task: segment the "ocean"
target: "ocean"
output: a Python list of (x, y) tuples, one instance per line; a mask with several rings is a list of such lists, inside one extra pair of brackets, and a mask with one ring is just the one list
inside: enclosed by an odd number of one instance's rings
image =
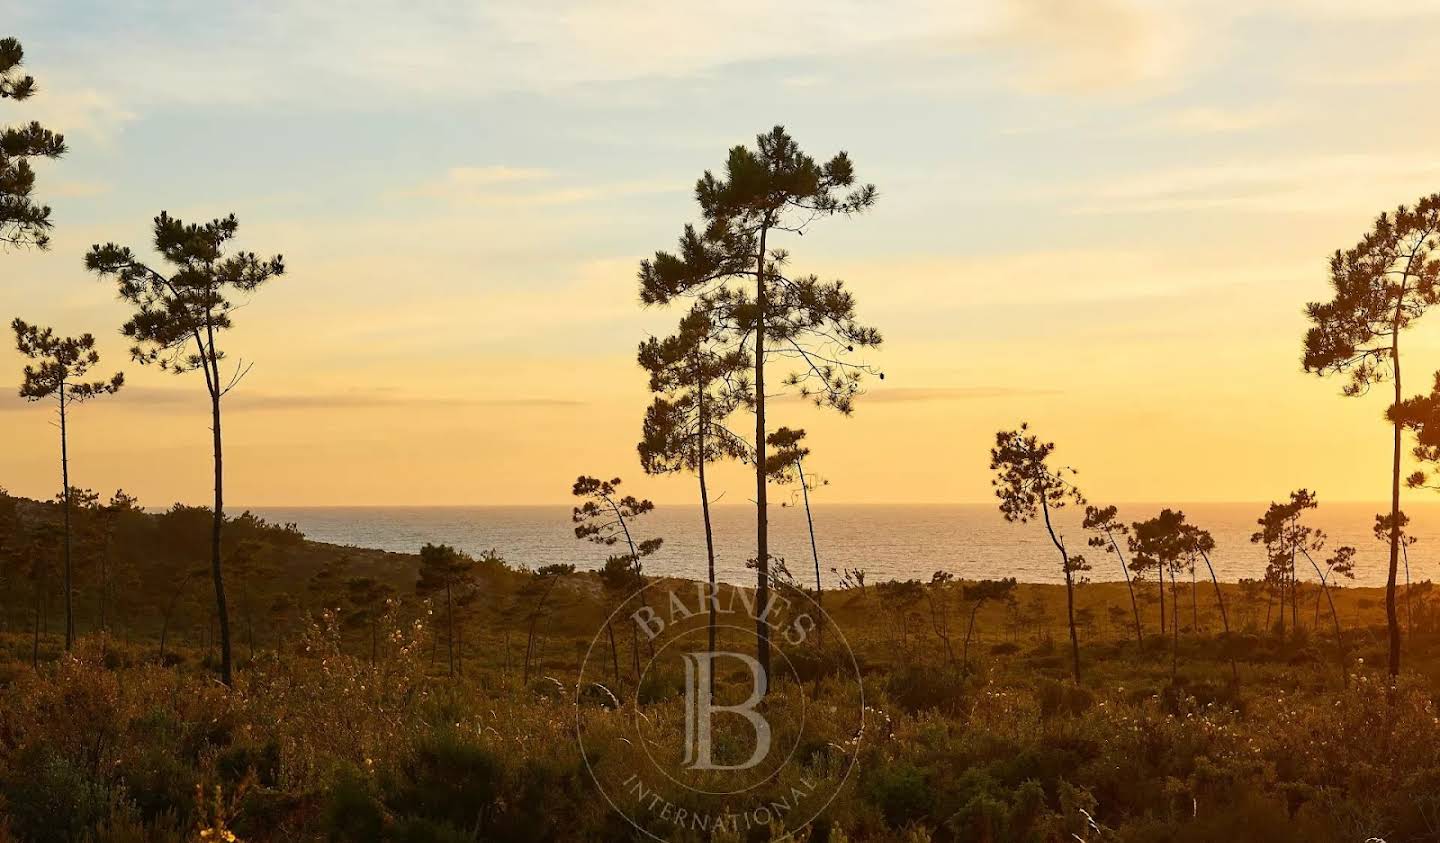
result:
[[(1041, 523), (1007, 524), (992, 505), (821, 505), (814, 509), (816, 537), (824, 586), (838, 584), (830, 569), (862, 569), (868, 583), (891, 579), (928, 579), (939, 569), (970, 579), (1012, 576), (1027, 582), (1064, 582), (1057, 555)], [(273, 522), (294, 522), (311, 540), (411, 553), (427, 542), (450, 544), (468, 553), (494, 551), (513, 564), (532, 567), (553, 563), (571, 563), (582, 569), (598, 569), (612, 549), (575, 539), (568, 506), (485, 506), (481, 507), (255, 507), (251, 511)], [(662, 537), (661, 551), (644, 561), (648, 574), (704, 579), (706, 564), (703, 528), (699, 506), (661, 505), (634, 523), (636, 538)], [(1266, 564), (1261, 548), (1248, 541), (1264, 503), (1198, 503), (1180, 506), (1190, 521), (1212, 531), (1218, 545), (1212, 559), (1224, 581), (1260, 576)], [(1311, 513), (1311, 523), (1328, 533), (1327, 551), (1345, 543), (1357, 548), (1355, 584), (1383, 585), (1388, 561), (1387, 547), (1372, 535), (1374, 516), (1384, 505), (1332, 502)], [(754, 508), (744, 504), (721, 504), (712, 508), (717, 550), (717, 578), (730, 583), (754, 582), (745, 562), (754, 555)], [(804, 510), (791, 506), (771, 506), (771, 553), (782, 557), (798, 580), (813, 583), (814, 568)], [(1440, 548), (1440, 503), (1410, 503), (1406, 508), (1417, 544), (1410, 549), (1412, 580), (1433, 578), (1432, 548)], [(1084, 552), (1094, 569), (1088, 575), (1093, 581), (1120, 580), (1123, 576), (1114, 555), (1086, 546), (1078, 511), (1066, 508), (1056, 518), (1069, 550)], [(1128, 522), (1152, 516), (1161, 504), (1121, 505), (1120, 517)]]

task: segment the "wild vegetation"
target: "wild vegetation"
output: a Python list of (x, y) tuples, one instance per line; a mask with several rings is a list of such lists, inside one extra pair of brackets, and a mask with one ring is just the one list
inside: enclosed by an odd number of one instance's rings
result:
[[(220, 343), (243, 299), (287, 270), (282, 258), (232, 251), (236, 217), (187, 224), (162, 211), (153, 221), (154, 263), (115, 243), (93, 246), (83, 264), (115, 287), (133, 313), (121, 328), (135, 363), (204, 376), (212, 430), (213, 503), (149, 512), (121, 489), (108, 498), (71, 483), (68, 410), (121, 388), (125, 379), (86, 380), (99, 359), (91, 333), (70, 339), (15, 319), (24, 399), (55, 399), (60, 430), (60, 489), (54, 500), (0, 499), (0, 841), (423, 841), (680, 839), (684, 840), (1131, 841), (1247, 839), (1325, 841), (1440, 839), (1440, 719), (1435, 716), (1440, 608), (1430, 581), (1412, 582), (1400, 491), (1404, 437), (1413, 437), (1411, 487), (1426, 487), (1440, 458), (1440, 392), (1404, 397), (1399, 337), (1440, 297), (1440, 194), (1380, 217), (1357, 246), (1331, 259), (1332, 301), (1310, 304), (1302, 361), (1307, 372), (1348, 375), (1347, 396), (1393, 381), (1391, 503), (1374, 525), (1390, 556), (1384, 592), (1346, 586), (1357, 556), (1307, 523), (1319, 497), (1302, 488), (1258, 514), (1253, 541), (1269, 563), (1263, 579), (1227, 583), (1213, 561), (1214, 537), (1176, 508), (1125, 521), (1116, 507), (1088, 506), (1071, 469), (1025, 424), (997, 433), (990, 459), (1000, 518), (1043, 523), (1064, 587), (937, 571), (929, 579), (867, 583), (864, 569), (843, 569), (825, 581), (810, 505), (817, 478), (804, 467), (813, 443), (768, 403), (785, 389), (847, 415), (875, 369), (858, 355), (881, 344), (842, 282), (794, 273), (779, 237), (872, 208), (878, 196), (843, 151), (819, 164), (780, 126), (730, 150), (721, 176), (706, 171), (694, 187), (703, 225), (686, 225), (675, 249), (641, 262), (637, 279), (644, 305), (690, 304), (672, 337), (644, 339), (637, 354), (652, 393), (636, 451), (645, 474), (694, 472), (707, 544), (708, 647), (750, 647), (715, 622), (719, 598), (754, 604), (754, 658), (772, 677), (764, 703), (807, 698), (806, 742), (761, 794), (820, 783), (838, 792), (821, 818), (786, 829), (779, 820), (741, 835), (630, 822), (594, 796), (594, 766), (637, 764), (657, 731), (691, 716), (677, 677), (640, 666), (667, 642), (625, 617), (678, 603), (697, 586), (645, 568), (664, 537), (645, 535), (653, 501), (620, 491), (622, 480), (580, 475), (572, 486), (574, 536), (598, 550), (594, 572), (559, 563), (520, 569), (495, 551), (478, 556), (428, 542), (413, 556), (308, 542), (296, 527), (225, 511), (222, 401), (250, 370)], [(35, 200), (32, 160), (60, 158), (65, 139), (34, 124), (0, 130), (0, 246), (47, 249), (52, 211)], [(707, 465), (733, 458), (755, 472), (754, 589), (717, 583)], [(769, 489), (788, 483), (806, 509), (814, 577), (796, 577), (768, 546)], [(770, 672), (773, 616), (784, 617), (790, 596), (825, 606), (825, 625), (784, 654), (790, 672)], [(1093, 566), (1054, 524), (1054, 511), (1083, 506), (1087, 545), (1118, 561), (1123, 582), (1090, 583)], [(21, 102), (36, 91), (18, 41), (0, 39), (0, 99)], [(574, 681), (587, 654), (599, 646), (608, 683)], [(852, 651), (860, 685), (842, 680), (841, 646)], [(712, 703), (736, 680), (708, 673)], [(753, 414), (753, 436), (731, 429), (743, 411)], [(865, 711), (858, 726), (836, 713), (850, 706)], [(796, 737), (800, 725), (781, 718), (776, 731)]]
[[(226, 520), (226, 555), (248, 560), (230, 568), (243, 633), (233, 689), (211, 680), (220, 657), (212, 602), (206, 599), (209, 512), (182, 506), (157, 514), (101, 506), (92, 495), (77, 495), (77, 642), (67, 656), (61, 630), (38, 608), (59, 599), (57, 582), (23, 578), (6, 595), (0, 647), (0, 787), (6, 835), (18, 840), (190, 841), (223, 828), (245, 841), (504, 840), (636, 839), (635, 831), (598, 801), (572, 736), (577, 703), (572, 682), (585, 648), (613, 608), (601, 573), (519, 569), (494, 556), (474, 560), (445, 547), (410, 556), (323, 545), (245, 514)], [(1172, 605), (1165, 635), (1151, 615), (1137, 646), (1129, 591), (1124, 582), (1042, 585), (949, 577), (830, 590), (826, 607), (863, 666), (865, 731), (825, 725), (833, 741), (858, 745), (859, 762), (820, 826), (803, 830), (833, 840), (1364, 840), (1422, 840), (1433, 834), (1440, 740), (1430, 701), (1439, 680), (1440, 600), (1427, 581), (1412, 594), (1411, 665), (1398, 685), (1387, 680), (1383, 590), (1349, 587), (1332, 591), (1346, 649), (1341, 679), (1329, 619), (1298, 611), (1281, 631), (1262, 582), (1219, 583), (1233, 630), (1225, 633), (1213, 585), (1166, 581)], [(0, 520), (6, 571), (56, 537), (62, 504), (4, 497)], [(629, 719), (605, 700), (582, 696), (579, 711), (590, 739), (623, 757)], [(820, 701), (853, 692), (833, 679), (819, 645), (803, 676)], [(658, 722), (679, 703), (677, 686), (647, 679), (641, 709)], [(627, 635), (617, 641), (616, 697), (628, 698), (636, 680), (629, 657), (647, 645)], [(1072, 591), (1076, 631), (1087, 649), (1084, 685), (1074, 685), (1068, 645)], [(1287, 601), (1309, 608), (1324, 590), (1316, 579), (1286, 585)], [(689, 583), (650, 576), (647, 599), (660, 606)], [(1158, 600), (1158, 580), (1141, 576), (1133, 591), (1147, 607)], [(800, 766), (798, 774), (833, 775), (821, 753)], [(106, 575), (116, 583), (101, 620)], [(188, 564), (198, 575), (166, 583)], [(460, 585), (477, 596), (461, 610)]]

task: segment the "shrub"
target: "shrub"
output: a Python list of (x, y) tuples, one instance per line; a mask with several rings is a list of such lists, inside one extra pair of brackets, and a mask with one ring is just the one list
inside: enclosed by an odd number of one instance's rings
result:
[(864, 777), (862, 788), (864, 798), (880, 810), (887, 824), (893, 829), (901, 828), (928, 816), (931, 803), (927, 772), (907, 761), (894, 761), (877, 768)]
[(111, 813), (111, 795), (106, 787), (67, 759), (42, 746), (31, 746), (15, 759), (3, 782), (3, 788), (11, 831), (20, 839), (37, 843), (71, 843), (80, 839)]

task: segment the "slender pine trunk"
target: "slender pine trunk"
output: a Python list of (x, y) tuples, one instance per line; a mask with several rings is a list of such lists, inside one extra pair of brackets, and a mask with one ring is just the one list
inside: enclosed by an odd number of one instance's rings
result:
[[(1389, 555), (1386, 591), (1386, 610), (1389, 644), (1389, 674), (1393, 677), (1398, 676), (1400, 669), (1400, 649), (1401, 645), (1396, 603), (1397, 572), (1399, 559), (1402, 427), (1398, 417), (1393, 426), (1393, 442)], [(1403, 399), (1401, 375), (1401, 365), (1398, 340), (1404, 299), (1404, 289), (1402, 285), (1392, 325), (1391, 347), (1394, 381), (1394, 401), (1398, 406)]]
[(984, 600), (977, 600), (970, 613), (966, 634), (962, 648), (962, 666), (964, 670), (968, 672), (968, 651), (974, 628), (977, 614)]
[(214, 508), (212, 524), (212, 542), (211, 565), (216, 601), (216, 613), (219, 623), (221, 650), (221, 680), (227, 686), (233, 686), (232, 658), (229, 616), (222, 571), (222, 535), (224, 519), (223, 476), (223, 444), (221, 422), (221, 393), (219, 389), (219, 374), (217, 365), (214, 370), (214, 383), (211, 396), (212, 412), (214, 478)]
[(64, 569), (63, 573), (65, 617), (65, 650), (68, 654), (72, 649), (74, 637), (71, 520), (72, 499), (68, 474), (67, 402), (65, 392), (65, 385), (62, 380), (59, 390), (60, 426), (62, 453), (62, 495), (64, 530)]
[(1201, 554), (1210, 574), (1222, 620), (1225, 645), (1232, 670), (1232, 679), (1238, 687), (1239, 682), (1236, 662), (1233, 649), (1226, 605), (1216, 572), (1206, 552), (1202, 549)]
[(818, 549), (812, 513), (808, 496), (808, 485), (801, 460), (797, 458), (796, 464), (802, 489), (802, 495), (805, 509), (814, 565), (817, 608), (821, 609), (821, 617), (816, 619), (819, 641), (823, 643), (824, 616), (823, 611), (823, 593), (818, 555)]
[(1346, 647), (1333, 597), (1327, 584), (1326, 579), (1308, 551), (1303, 554), (1315, 570), (1321, 581), (1321, 588), (1329, 604), (1334, 625), (1334, 632), (1336, 637), (1337, 651), (1341, 664), (1342, 683), (1348, 687), (1348, 657), (1346, 653)]
[(769, 220), (768, 216), (761, 225), (756, 263), (757, 288), (756, 303), (755, 372), (755, 440), (757, 563), (756, 611), (757, 657), (763, 675), (768, 676), (770, 667), (770, 632), (767, 619), (769, 599), (768, 507), (767, 495), (766, 458), (765, 331), (768, 296), (765, 265)]
[(1107, 528), (1106, 535), (1115, 553), (1120, 562), (1132, 606), (1137, 644), (1143, 651), (1143, 633), (1140, 614), (1132, 579), (1129, 575), (1128, 568), (1120, 549), (1111, 532)]
[[(697, 383), (699, 397), (698, 404), (700, 426), (698, 456), (698, 478), (707, 554), (708, 611), (707, 628), (708, 650), (713, 654), (717, 649), (718, 600), (713, 529), (710, 508), (706, 470), (707, 456), (708, 415), (705, 404), (704, 383)], [(707, 690), (710, 700), (714, 700), (714, 678), (712, 669), (709, 678), (709, 686)]]
[(1406, 580), (1405, 600), (1406, 608), (1406, 629), (1407, 635), (1413, 637), (1413, 610), (1411, 596), (1411, 584), (1410, 571), (1408, 563), (1408, 551), (1406, 544), (1402, 543), (1401, 548)]
[(1052, 541), (1062, 557), (1062, 565), (1065, 576), (1067, 603), (1067, 617), (1072, 649), (1072, 665), (1075, 685), (1081, 684), (1081, 669), (1078, 638), (1074, 609), (1074, 588), (1070, 560), (1064, 545), (1055, 534), (1046, 497), (1046, 490), (1042, 487), (1040, 495), (1045, 525)]

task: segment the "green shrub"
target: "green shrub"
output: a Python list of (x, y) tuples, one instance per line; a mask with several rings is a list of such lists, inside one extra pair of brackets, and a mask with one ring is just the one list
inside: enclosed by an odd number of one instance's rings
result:
[(384, 810), (365, 777), (353, 768), (345, 768), (337, 773), (326, 793), (321, 808), (321, 824), (328, 840), (338, 843), (364, 843), (381, 840), (384, 823)]
[(449, 730), (444, 730), (425, 737), (382, 786), (383, 802), (400, 817), (423, 819), (458, 829), (480, 828), (500, 797), (503, 784), (503, 769), (500, 761), (492, 751)]
[(110, 814), (112, 798), (108, 788), (67, 759), (42, 746), (31, 746), (15, 758), (4, 779), (3, 788), (10, 829), (17, 838), (34, 843), (71, 843), (81, 840)]
[(879, 809), (887, 824), (893, 829), (898, 829), (927, 817), (932, 803), (927, 772), (907, 761), (891, 762), (869, 772), (863, 779), (862, 790), (865, 799)]

